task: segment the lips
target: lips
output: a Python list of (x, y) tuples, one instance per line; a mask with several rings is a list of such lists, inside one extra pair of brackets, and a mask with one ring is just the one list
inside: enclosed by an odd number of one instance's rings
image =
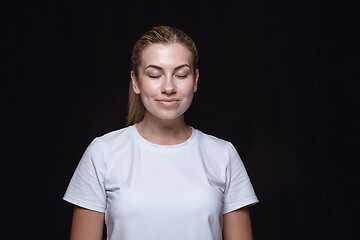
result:
[(159, 99), (157, 100), (161, 105), (166, 106), (168, 107), (177, 105), (179, 102), (179, 100), (177, 99), (170, 98), (172, 99), (165, 98), (167, 99)]

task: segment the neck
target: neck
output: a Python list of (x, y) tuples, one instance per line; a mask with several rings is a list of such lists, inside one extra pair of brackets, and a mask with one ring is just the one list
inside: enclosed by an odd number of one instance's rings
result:
[(141, 136), (150, 142), (161, 145), (170, 145), (179, 144), (184, 142), (191, 136), (192, 132), (191, 128), (185, 124), (183, 115), (175, 119), (170, 120), (156, 119), (146, 113), (144, 119), (136, 125), (137, 130)]

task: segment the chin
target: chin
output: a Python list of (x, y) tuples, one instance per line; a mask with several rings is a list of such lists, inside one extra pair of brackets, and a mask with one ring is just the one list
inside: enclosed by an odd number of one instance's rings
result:
[(169, 121), (178, 119), (182, 117), (184, 113), (185, 112), (179, 112), (175, 113), (149, 113), (152, 115), (156, 118), (158, 118), (160, 120), (167, 120)]
[(157, 118), (161, 120), (170, 121), (178, 119), (181, 117), (182, 117), (183, 114), (179, 115), (171, 116), (156, 116)]

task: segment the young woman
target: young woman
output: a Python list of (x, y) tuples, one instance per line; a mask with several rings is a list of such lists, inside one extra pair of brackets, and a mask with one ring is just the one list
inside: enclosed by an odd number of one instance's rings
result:
[(71, 239), (101, 240), (103, 231), (103, 222), (106, 222), (108, 239), (145, 240), (218, 240), (222, 239), (229, 240), (252, 239), (251, 227), (248, 206), (258, 202), (242, 161), (231, 143), (203, 133), (187, 125), (184, 120), (184, 113), (189, 107), (197, 88), (199, 73), (197, 67), (198, 57), (196, 47), (190, 37), (178, 29), (165, 26), (158, 26), (144, 34), (136, 43), (132, 55), (132, 64), (129, 100), (128, 127), (115, 131), (94, 139), (83, 155), (63, 199), (75, 204), (72, 224)]

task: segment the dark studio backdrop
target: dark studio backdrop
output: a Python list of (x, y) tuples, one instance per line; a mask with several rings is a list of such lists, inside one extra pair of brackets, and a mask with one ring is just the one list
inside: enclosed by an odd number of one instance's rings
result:
[(359, 180), (355, 162), (359, 160), (359, 103), (358, 6), (358, 2), (334, 1), (271, 1), (261, 0), (172, 2), (168, 1), (110, 1), (47, 1), (42, 3), (30, 1), (14, 2), (2, 8), (6, 19), (3, 30), (3, 52), (7, 53), (4, 66), (6, 74), (2, 80), (2, 155), (5, 166), (2, 170), (5, 217), (5, 239), (68, 239), (71, 225), (72, 206), (61, 199), (80, 158), (93, 138), (125, 126), (131, 49), (135, 41), (152, 26), (161, 25), (175, 26), (189, 33), (199, 48), (200, 60), (199, 89), (185, 118), (190, 125), (212, 135), (231, 141), (242, 157), (261, 203), (251, 208), (254, 239), (350, 239), (357, 226)]

